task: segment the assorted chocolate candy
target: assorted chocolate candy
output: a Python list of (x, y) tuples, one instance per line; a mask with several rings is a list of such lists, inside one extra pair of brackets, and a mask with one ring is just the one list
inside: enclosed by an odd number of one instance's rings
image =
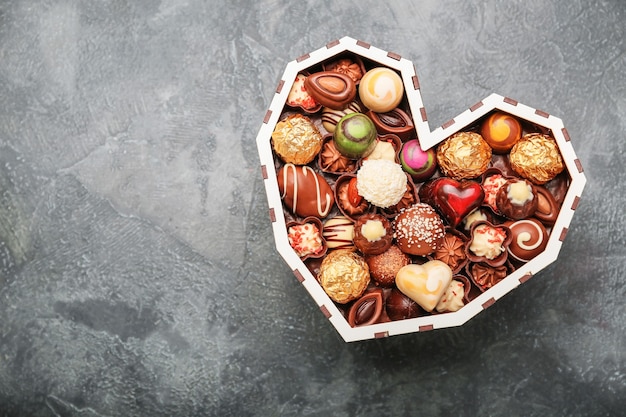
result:
[(556, 142), (544, 129), (502, 111), (493, 111), (471, 125), (443, 140), (438, 146), (425, 151), (421, 148), (399, 74), (394, 70), (347, 53), (298, 74), (272, 137), (279, 191), (284, 205), (289, 243), (316, 277), (322, 288), (344, 314), (351, 327), (456, 311), (544, 251), (569, 183)]

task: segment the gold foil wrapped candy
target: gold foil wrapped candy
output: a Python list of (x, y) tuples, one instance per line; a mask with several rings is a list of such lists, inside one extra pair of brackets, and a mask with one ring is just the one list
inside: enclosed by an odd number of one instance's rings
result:
[(330, 252), (322, 262), (318, 276), (318, 280), (324, 290), (332, 300), (338, 303), (343, 304), (347, 303), (360, 297), (364, 292), (369, 284), (370, 278), (369, 267), (362, 257), (353, 251), (346, 249), (339, 249)]
[(513, 170), (519, 175), (538, 185), (544, 184), (551, 180), (564, 170), (564, 164), (556, 143), (554, 139), (547, 135), (538, 133), (531, 133), (523, 136), (519, 142), (511, 149), (510, 156), (510, 164)]
[(442, 142), (437, 149), (437, 162), (444, 175), (448, 176), (457, 180), (475, 178), (483, 174), (488, 167), (492, 156), (492, 149), (482, 137), (480, 134), (473, 132), (459, 132)]
[(273, 146), (276, 153), (284, 162), (299, 165), (305, 165), (312, 161), (321, 150), (323, 137), (317, 128), (309, 118), (300, 114), (294, 114), (277, 123), (273, 133), (272, 134)]

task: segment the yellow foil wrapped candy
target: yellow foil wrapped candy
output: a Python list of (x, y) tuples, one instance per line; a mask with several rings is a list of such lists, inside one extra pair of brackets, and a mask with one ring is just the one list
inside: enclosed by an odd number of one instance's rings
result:
[(483, 174), (488, 167), (492, 156), (492, 149), (482, 137), (480, 134), (473, 132), (460, 132), (453, 135), (440, 144), (437, 149), (437, 161), (441, 170), (445, 175), (458, 180), (475, 178)]
[(564, 170), (564, 164), (556, 143), (554, 139), (547, 135), (536, 133), (531, 133), (523, 136), (517, 144), (511, 149), (510, 156), (510, 164), (512, 169), (519, 175), (538, 185), (544, 184), (552, 179)]
[(362, 295), (368, 286), (370, 279), (369, 267), (363, 258), (353, 251), (346, 249), (338, 249), (330, 252), (323, 261), (320, 267), (318, 279), (322, 287), (329, 297), (337, 303), (344, 304), (356, 299)]

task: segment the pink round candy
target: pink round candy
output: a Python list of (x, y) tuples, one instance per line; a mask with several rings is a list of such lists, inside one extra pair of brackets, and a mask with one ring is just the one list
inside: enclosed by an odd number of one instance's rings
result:
[(433, 175), (437, 167), (436, 156), (435, 152), (433, 148), (423, 151), (417, 139), (413, 139), (404, 143), (400, 155), (400, 159), (403, 169), (410, 174), (415, 181), (425, 181)]

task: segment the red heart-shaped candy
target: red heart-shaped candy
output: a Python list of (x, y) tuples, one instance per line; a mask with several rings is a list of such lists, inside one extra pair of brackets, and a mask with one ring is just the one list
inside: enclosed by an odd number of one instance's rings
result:
[(424, 184), (419, 191), (419, 196), (421, 201), (434, 207), (452, 228), (456, 228), (466, 216), (481, 205), (485, 195), (481, 185), (473, 181), (466, 180), (460, 181), (444, 177), (440, 177)]

